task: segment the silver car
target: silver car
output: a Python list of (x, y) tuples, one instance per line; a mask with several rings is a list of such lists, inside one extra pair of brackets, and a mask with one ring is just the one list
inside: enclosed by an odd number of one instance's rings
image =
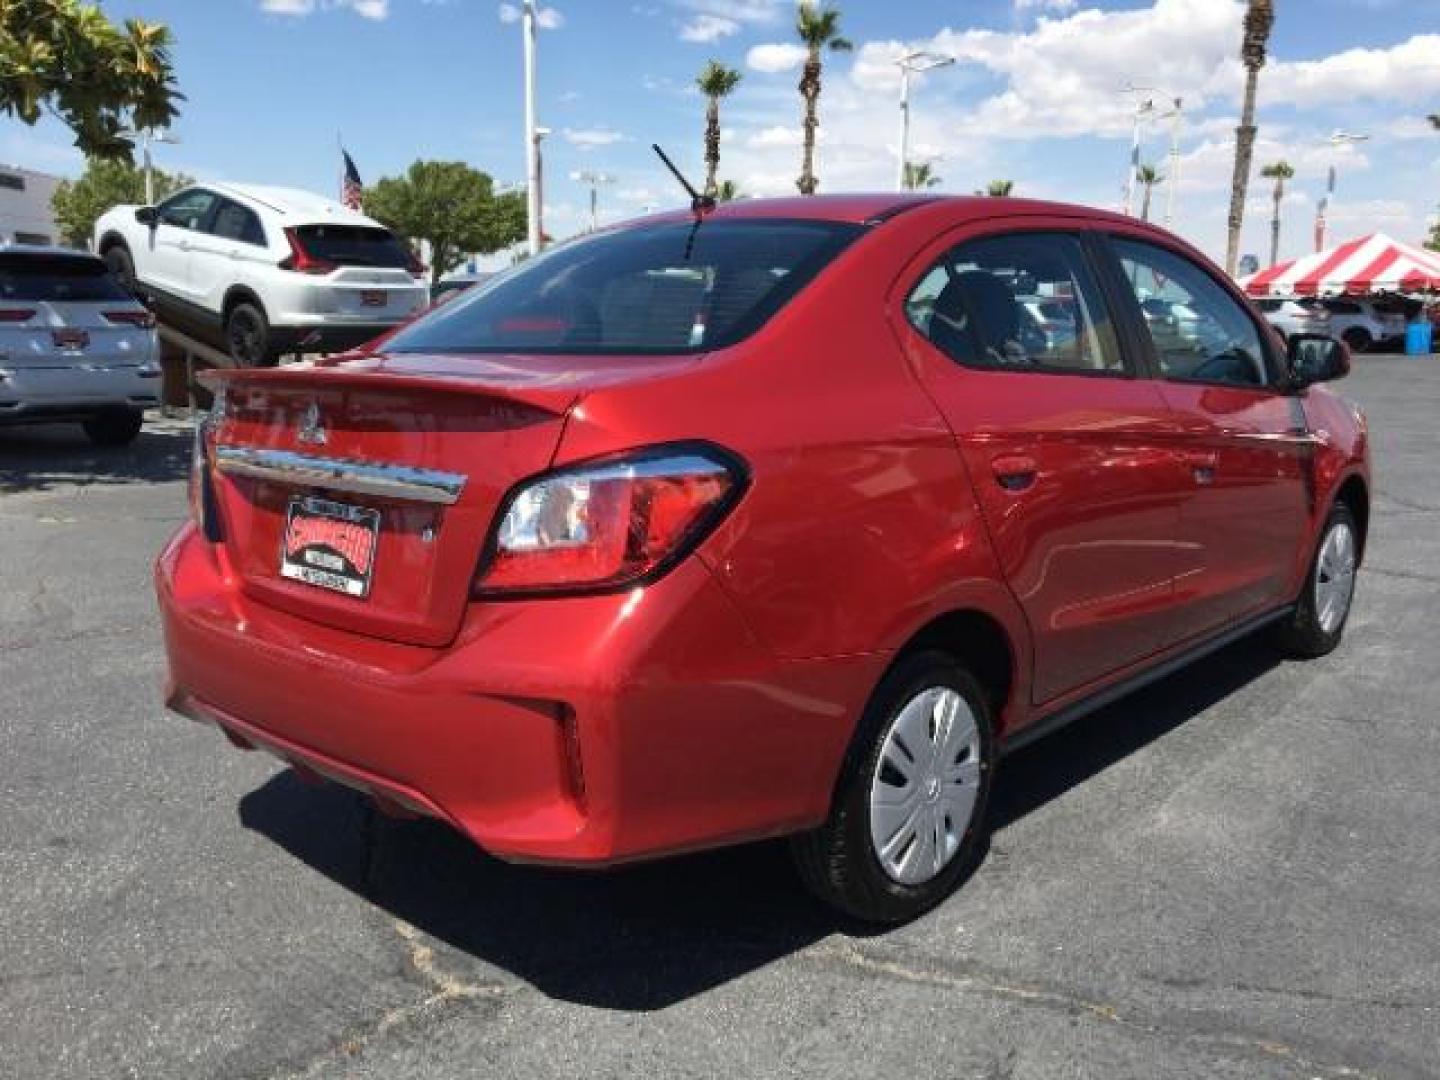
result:
[(112, 277), (104, 262), (94, 255), (59, 248), (0, 245), (0, 425), (64, 421), (78, 421), (94, 444), (112, 446), (131, 443), (141, 431), (143, 409), (159, 405), (162, 373), (154, 316)]

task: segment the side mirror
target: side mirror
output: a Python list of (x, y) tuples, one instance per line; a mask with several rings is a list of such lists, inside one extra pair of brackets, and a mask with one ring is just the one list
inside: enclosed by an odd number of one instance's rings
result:
[(1315, 384), (1337, 380), (1349, 374), (1351, 365), (1349, 348), (1342, 342), (1328, 336), (1315, 334), (1296, 334), (1289, 339), (1287, 362), (1290, 388), (1300, 390)]
[(156, 210), (153, 206), (144, 206), (135, 209), (135, 217), (138, 222), (153, 228), (158, 222)]

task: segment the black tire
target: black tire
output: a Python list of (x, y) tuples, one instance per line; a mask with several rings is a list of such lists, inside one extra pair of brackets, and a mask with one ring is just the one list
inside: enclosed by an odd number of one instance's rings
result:
[(89, 440), (98, 447), (121, 447), (134, 442), (143, 428), (143, 415), (138, 410), (118, 409), (100, 414), (83, 421), (82, 426)]
[(1345, 503), (1337, 503), (1332, 509), (1313, 554), (1303, 590), (1293, 613), (1278, 625), (1276, 637), (1279, 646), (1287, 655), (1300, 659), (1312, 659), (1322, 657), (1333, 651), (1341, 643), (1353, 598), (1353, 575), (1351, 582), (1351, 592), (1339, 621), (1327, 629), (1321, 616), (1316, 583), (1322, 572), (1322, 556), (1333, 531), (1341, 527), (1349, 529), (1354, 545), (1356, 569), (1363, 540), (1353, 514)]
[(262, 308), (251, 302), (243, 302), (236, 305), (228, 314), (225, 321), (225, 342), (227, 351), (240, 367), (251, 368), (267, 366), (274, 362), (275, 357), (271, 350), (271, 338), (268, 320)]
[(1342, 334), (1342, 339), (1354, 354), (1366, 353), (1373, 346), (1374, 342), (1371, 334), (1363, 328), (1357, 327), (1351, 327)]
[[(978, 681), (946, 652), (927, 649), (902, 658), (882, 679), (866, 707), (845, 760), (829, 820), (817, 830), (791, 839), (792, 858), (804, 883), (821, 900), (848, 915), (867, 922), (893, 924), (911, 920), (943, 901), (970, 871), (987, 831), (987, 808), (996, 755), (990, 704)], [(914, 886), (897, 881), (882, 866), (871, 837), (870, 793), (889, 731), (905, 705), (919, 694), (935, 686), (956, 690), (974, 715), (980, 745), (978, 790), (967, 826), (956, 851), (937, 875)]]
[(120, 285), (133, 295), (138, 295), (138, 285), (136, 280), (133, 259), (127, 247), (122, 243), (116, 243), (104, 251), (103, 259), (110, 273)]

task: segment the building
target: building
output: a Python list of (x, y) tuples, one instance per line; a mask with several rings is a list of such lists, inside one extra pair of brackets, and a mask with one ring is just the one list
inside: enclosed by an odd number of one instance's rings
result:
[(11, 242), (29, 244), (53, 244), (59, 242), (59, 233), (51, 206), (52, 195), (62, 178), (18, 167), (0, 165), (0, 243)]

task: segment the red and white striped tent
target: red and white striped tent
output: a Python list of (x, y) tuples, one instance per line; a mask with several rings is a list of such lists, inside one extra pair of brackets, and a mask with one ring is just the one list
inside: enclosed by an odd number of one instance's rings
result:
[(1434, 252), (1398, 241), (1383, 233), (1375, 233), (1321, 252), (1279, 264), (1242, 279), (1239, 283), (1251, 297), (1271, 297), (1364, 295), (1378, 293), (1413, 293), (1440, 292), (1440, 252)]

